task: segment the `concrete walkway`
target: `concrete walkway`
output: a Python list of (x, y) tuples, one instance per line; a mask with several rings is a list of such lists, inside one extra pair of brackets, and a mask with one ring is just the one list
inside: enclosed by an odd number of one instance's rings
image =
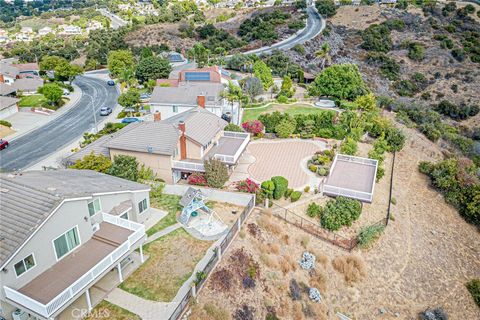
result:
[(182, 227), (183, 226), (179, 223), (177, 223), (175, 224), (170, 226), (148, 237), (145, 243), (149, 243), (158, 239)]

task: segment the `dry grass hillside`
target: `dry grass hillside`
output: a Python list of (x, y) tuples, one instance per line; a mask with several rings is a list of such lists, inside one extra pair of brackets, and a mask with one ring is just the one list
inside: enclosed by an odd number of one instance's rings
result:
[[(268, 313), (276, 314), (279, 319), (334, 319), (334, 314), (339, 311), (354, 319), (416, 319), (417, 313), (431, 307), (443, 307), (451, 319), (480, 319), (480, 310), (464, 286), (470, 278), (480, 277), (480, 237), (477, 229), (463, 220), (455, 209), (445, 203), (441, 195), (429, 187), (427, 178), (417, 171), (418, 161), (439, 159), (442, 155), (439, 148), (413, 130), (405, 129), (408, 135), (408, 141), (404, 149), (397, 154), (393, 192), (396, 202), (392, 207), (393, 219), (379, 240), (368, 250), (356, 250), (351, 254), (310, 236), (298, 229), (264, 213), (254, 212), (201, 292), (190, 319), (241, 319), (234, 316), (253, 312), (253, 319), (264, 319)], [(308, 272), (300, 268), (298, 263), (304, 250), (309, 250), (317, 256), (316, 270)], [(312, 285), (319, 289), (323, 299), (321, 303), (312, 303), (304, 289)], [(245, 288), (244, 277), (252, 272), (255, 283), (255, 288)], [(292, 278), (298, 285), (298, 300), (292, 300)]]

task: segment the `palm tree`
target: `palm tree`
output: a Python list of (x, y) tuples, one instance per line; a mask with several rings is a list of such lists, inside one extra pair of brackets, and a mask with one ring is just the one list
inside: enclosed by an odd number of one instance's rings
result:
[(330, 47), (328, 43), (324, 43), (321, 48), (322, 49), (318, 51), (314, 54), (318, 57), (322, 58), (321, 68), (323, 69), (325, 66), (326, 61), (328, 66), (331, 64), (331, 57), (329, 53), (330, 51)]

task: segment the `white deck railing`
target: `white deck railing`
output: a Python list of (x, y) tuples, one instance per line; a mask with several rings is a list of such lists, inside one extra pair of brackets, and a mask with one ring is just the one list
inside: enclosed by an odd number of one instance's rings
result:
[(88, 285), (94, 281), (104, 272), (113, 266), (117, 260), (131, 250), (136, 242), (145, 236), (145, 225), (120, 218), (106, 213), (102, 213), (103, 221), (134, 231), (123, 244), (118, 247), (67, 288), (54, 298), (48, 304), (43, 304), (11, 288), (4, 286), (5, 294), (7, 298), (44, 317), (48, 318), (52, 315), (68, 302), (72, 299)]
[(201, 163), (192, 162), (188, 161), (179, 161), (175, 160), (173, 161), (172, 162), (172, 168), (174, 169), (185, 170), (201, 172), (205, 172), (205, 169), (203, 164)]
[(344, 196), (355, 199), (368, 202), (371, 202), (373, 198), (373, 194), (359, 191), (357, 191), (345, 188), (336, 187), (328, 185), (324, 185), (323, 188), (323, 193), (325, 193), (329, 195), (338, 196)]
[(366, 158), (359, 157), (341, 154), (337, 154), (336, 158), (337, 157), (340, 160), (350, 162), (363, 164), (373, 166), (377, 166), (378, 160)]
[(220, 154), (216, 154), (215, 153), (214, 158), (228, 164), (235, 164), (243, 152), (250, 140), (250, 134), (248, 133), (235, 132), (231, 132), (225, 131), (227, 132), (223, 132), (223, 136), (233, 138), (242, 139), (244, 140), (236, 152), (233, 156), (229, 155)]

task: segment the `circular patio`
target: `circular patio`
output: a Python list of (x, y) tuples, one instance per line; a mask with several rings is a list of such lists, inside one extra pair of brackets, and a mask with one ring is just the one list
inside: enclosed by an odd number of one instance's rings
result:
[(251, 177), (258, 182), (262, 182), (269, 179), (274, 176), (282, 176), (289, 180), (289, 187), (298, 189), (307, 185), (316, 185), (311, 183), (312, 179), (315, 181), (319, 179), (312, 173), (308, 171), (306, 164), (307, 161), (315, 152), (326, 149), (326, 143), (319, 141), (291, 139), (287, 140), (275, 141), (264, 140), (251, 142), (248, 147), (247, 151), (255, 158), (248, 168), (248, 172)]

